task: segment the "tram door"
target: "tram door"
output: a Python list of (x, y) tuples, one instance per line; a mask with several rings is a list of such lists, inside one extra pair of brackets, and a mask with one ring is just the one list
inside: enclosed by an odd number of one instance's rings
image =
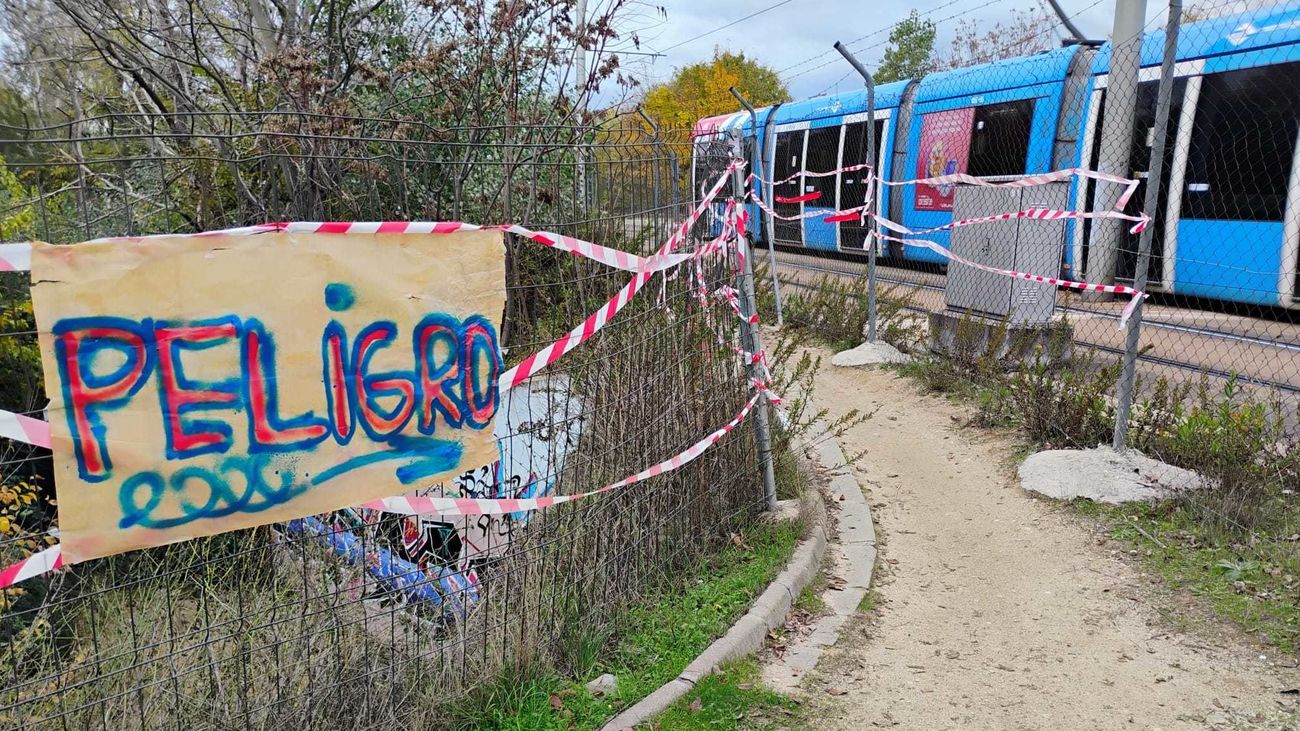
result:
[[(1152, 243), (1148, 271), (1148, 281), (1154, 284), (1162, 282), (1165, 232), (1167, 224), (1165, 213), (1169, 199), (1171, 172), (1174, 165), (1178, 125), (1181, 115), (1187, 83), (1187, 77), (1178, 77), (1174, 81), (1164, 147), (1164, 160), (1156, 208), (1152, 213)], [(1126, 212), (1135, 215), (1141, 211), (1145, 204), (1155, 133), (1155, 123), (1158, 80), (1139, 83), (1135, 114), (1135, 126), (1130, 149), (1130, 176), (1140, 181), (1126, 208)], [(1125, 238), (1118, 253), (1116, 276), (1121, 279), (1135, 280), (1140, 234), (1130, 233), (1131, 226), (1123, 226)]]
[[(862, 205), (866, 198), (869, 177), (867, 169), (840, 174), (839, 208), (845, 209)], [(867, 162), (866, 137), (866, 121), (846, 124), (841, 167)], [(865, 249), (868, 229), (860, 226), (858, 221), (840, 222), (840, 249), (848, 251)], [(883, 144), (884, 120), (875, 120), (875, 144), (878, 158), (874, 162), (878, 165)], [(874, 202), (875, 210), (879, 210), (880, 200)]]
[[(1151, 211), (1152, 244), (1148, 269), (1148, 282), (1154, 285), (1162, 283), (1164, 270), (1163, 262), (1167, 207), (1175, 165), (1182, 165), (1182, 160), (1175, 157), (1178, 130), (1187, 87), (1187, 77), (1175, 77), (1171, 95), (1170, 110), (1166, 131), (1162, 177), (1156, 210)], [(1133, 133), (1130, 143), (1129, 176), (1140, 181), (1124, 210), (1135, 216), (1144, 209), (1154, 137), (1158, 81), (1142, 81), (1138, 86)], [(1122, 224), (1122, 238), (1116, 263), (1116, 277), (1123, 280), (1134, 281), (1140, 234), (1130, 233), (1131, 224)], [(1095, 124), (1099, 136), (1103, 128), (1109, 89), (1101, 89)], [(1096, 210), (1098, 184), (1092, 179), (1081, 182), (1085, 200), (1091, 201), (1089, 209)], [(1099, 139), (1091, 148), (1089, 168), (1098, 171), (1105, 142)], [(1084, 227), (1085, 246), (1091, 243), (1098, 223), (1094, 220)]]
[[(772, 194), (774, 210), (781, 216), (794, 216), (799, 214), (801, 209), (799, 203), (780, 203), (779, 198), (794, 198), (801, 194), (802, 176), (796, 174), (802, 171), (802, 160), (806, 130), (777, 132), (774, 155), (773, 168), (774, 181), (790, 180), (774, 187)], [(799, 221), (784, 221), (776, 218), (773, 228), (774, 240), (785, 243), (801, 243), (801, 230)]]

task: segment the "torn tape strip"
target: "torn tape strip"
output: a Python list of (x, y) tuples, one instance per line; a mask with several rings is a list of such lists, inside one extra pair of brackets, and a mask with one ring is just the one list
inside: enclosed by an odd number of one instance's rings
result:
[(13, 244), (0, 244), (0, 271), (30, 271), (30, 255), (31, 247), (29, 243), (17, 243)]
[[(590, 338), (603, 327), (632, 300), (654, 273), (650, 271), (639, 271), (605, 305), (598, 309), (570, 332), (524, 359), (517, 365), (503, 373), (498, 380), (500, 390), (505, 390), (516, 387)], [(734, 161), (698, 204), (656, 252), (655, 257), (666, 256), (685, 239), (690, 229), (704, 213), (727, 181), (731, 172), (744, 166), (743, 161)]]
[(815, 201), (821, 197), (820, 191), (815, 191), (792, 197), (774, 196), (773, 200), (777, 203), (788, 204), (792, 204)]

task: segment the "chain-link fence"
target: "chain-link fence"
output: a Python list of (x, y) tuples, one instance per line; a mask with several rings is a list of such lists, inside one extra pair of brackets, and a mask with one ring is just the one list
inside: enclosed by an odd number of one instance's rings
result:
[[(720, 545), (764, 507), (754, 436), (747, 424), (681, 469), (610, 494), (538, 512), (449, 518), (395, 515), (356, 509), (96, 560), (27, 581), (0, 594), (0, 718), (6, 728), (94, 728), (437, 727), (453, 722), (438, 711), (503, 669), (541, 661), (563, 668), (580, 662), (620, 608)], [(641, 253), (652, 252), (698, 198), (673, 151), (687, 138), (635, 129), (507, 128), (434, 129), (407, 121), (284, 114), (107, 117), (6, 134), (5, 238), (71, 243), (99, 236), (189, 232), (278, 220), (513, 220)], [(516, 455), (424, 490), (432, 495), (509, 498), (582, 492), (612, 482), (680, 452), (728, 422), (747, 400), (749, 379), (734, 351), (739, 323), (724, 307), (708, 312), (698, 294), (738, 282), (731, 262), (715, 257), (695, 262), (691, 275), (657, 279), (601, 332), (540, 375), (503, 395), (496, 434)], [(511, 237), (507, 255), (507, 303), (502, 337), (508, 364), (548, 344), (608, 302), (629, 276), (594, 262)], [(0, 563), (9, 564), (53, 542), (56, 519), (49, 452), (6, 440), (0, 446)], [(45, 401), (26, 273), (5, 273), (0, 341), (0, 408), (38, 416)]]
[[(1132, 73), (1119, 78), (1123, 43), (1074, 44), (1028, 57), (933, 73), (918, 81), (893, 83), (878, 91), (876, 131), (884, 143), (877, 163), (889, 182), (964, 173), (992, 180), (1080, 167), (1139, 181), (1122, 202), (1126, 214), (1144, 211), (1154, 146), (1160, 143), (1163, 165), (1150, 213), (1147, 277), (1141, 288), (1152, 293), (1143, 311), (1138, 373), (1149, 386), (1162, 376), (1175, 384), (1208, 377), (1215, 390), (1231, 380), (1258, 398), (1274, 392), (1290, 401), (1300, 387), (1295, 324), (1297, 221), (1296, 135), (1300, 104), (1294, 3), (1183, 7), (1162, 130), (1156, 130), (1165, 16), (1156, 14), (1146, 27)], [(1083, 215), (1112, 208), (1125, 187), (1075, 175), (1059, 182), (1020, 189), (985, 189), (960, 184), (881, 186), (876, 194), (880, 216), (920, 232), (916, 235), (982, 264), (1090, 283), (1134, 284), (1142, 235), (1129, 222), (1103, 218), (1069, 218), (1052, 222), (1019, 219), (943, 230), (954, 221), (1029, 209), (1053, 209)], [(956, 264), (922, 246), (885, 240), (881, 286), (907, 296), (916, 312), (952, 311), (1017, 324), (1054, 322), (1068, 325), (1076, 351), (1106, 360), (1124, 353), (1124, 329), (1115, 327), (1128, 297), (1098, 296), (1064, 288), (1035, 288)], [(817, 102), (824, 116), (777, 113), (768, 133), (775, 178), (863, 163), (860, 123), (824, 113), (860, 103), (860, 92)], [(783, 276), (803, 288), (821, 274), (862, 275), (859, 223), (824, 224), (815, 217), (796, 222), (775, 222), (773, 233)], [(778, 214), (847, 209), (865, 199), (855, 174), (795, 179), (773, 191)], [(1107, 118), (1108, 104), (1132, 108), (1132, 124)], [(818, 200), (782, 206), (780, 196), (820, 194)]]
[[(769, 217), (786, 322), (816, 331), (839, 347), (856, 346), (865, 333), (867, 282), (861, 221), (826, 222), (826, 213), (858, 206), (871, 195), (880, 250), (881, 337), (918, 358), (908, 370), (930, 389), (974, 394), (983, 423), (1019, 425), (1040, 448), (1088, 448), (1117, 442), (1206, 477), (1203, 489), (1180, 494), (1157, 528), (1167, 543), (1213, 548), (1219, 561), (1249, 568), (1268, 602), (1287, 592), (1300, 565), (1295, 546), (1300, 387), (1300, 325), (1296, 321), (1300, 227), (1300, 6), (1293, 2), (1209, 3), (1152, 7), (1146, 26), (1111, 41), (1022, 48), (1000, 60), (877, 86), (875, 110), (868, 112), (859, 91), (778, 106), (764, 130), (773, 179), (793, 178), (771, 191), (774, 212), (802, 220)], [(1138, 288), (1151, 294), (1127, 322), (1130, 297), (1014, 278), (978, 266), (1085, 284)], [(1028, 187), (986, 187), (941, 178), (959, 172), (996, 182), (1082, 168)], [(884, 178), (869, 195), (856, 173), (818, 179), (806, 175), (867, 162)], [(874, 118), (882, 152), (869, 162), (856, 142), (867, 116)], [(1093, 171), (1135, 181), (1131, 187), (1097, 178)], [(1016, 216), (964, 225), (960, 222), (1015, 212)], [(1150, 215), (1145, 231), (1133, 218)]]

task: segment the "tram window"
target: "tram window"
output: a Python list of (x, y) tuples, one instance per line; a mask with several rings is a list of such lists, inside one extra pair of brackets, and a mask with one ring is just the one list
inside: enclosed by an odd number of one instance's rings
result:
[[(809, 130), (805, 172), (824, 172), (836, 169), (838, 165), (840, 134), (840, 126)], [(836, 197), (835, 186), (836, 176), (831, 175), (819, 177), (807, 177), (804, 181), (804, 192), (818, 192), (821, 196), (805, 205), (819, 207), (835, 207)]]
[(1023, 100), (1013, 102), (976, 107), (967, 172), (975, 176), (996, 176), (1025, 174), (1034, 105), (1034, 100)]
[(1239, 70), (1204, 76), (1192, 133), (1183, 194), (1183, 214), (1186, 218), (1232, 220), (1282, 220), (1300, 116), (1300, 62)]

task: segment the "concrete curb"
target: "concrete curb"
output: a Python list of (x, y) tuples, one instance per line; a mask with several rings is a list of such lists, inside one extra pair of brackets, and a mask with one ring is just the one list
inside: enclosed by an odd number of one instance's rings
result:
[(676, 677), (621, 713), (602, 727), (602, 731), (618, 731), (635, 727), (652, 719), (690, 691), (698, 680), (714, 672), (722, 663), (751, 654), (762, 648), (769, 630), (782, 625), (796, 597), (818, 572), (828, 546), (826, 505), (819, 491), (812, 489), (805, 510), (808, 521), (808, 535), (802, 539), (785, 567), (753, 604), (750, 609), (725, 635), (714, 642)]
[[(835, 439), (827, 437), (807, 447), (829, 478), (828, 492), (838, 509), (834, 542), (829, 546), (830, 562), (829, 573), (843, 580), (842, 584), (834, 588), (829, 587), (820, 596), (832, 613), (816, 620), (813, 631), (789, 644), (781, 657), (765, 665), (763, 675), (765, 683), (779, 692), (794, 693), (804, 676), (816, 666), (826, 648), (836, 643), (844, 626), (857, 612), (858, 607), (870, 589), (876, 558), (876, 537), (869, 503)], [(810, 431), (824, 435), (829, 430), (825, 424), (818, 422)]]

